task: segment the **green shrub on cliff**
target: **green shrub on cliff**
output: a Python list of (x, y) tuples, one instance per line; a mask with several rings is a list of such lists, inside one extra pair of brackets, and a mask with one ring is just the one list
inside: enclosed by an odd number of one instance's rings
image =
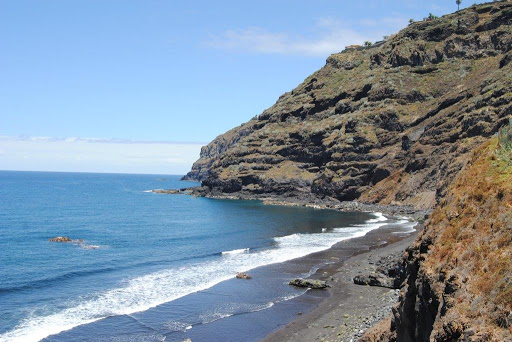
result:
[(509, 125), (502, 128), (499, 132), (499, 139), (500, 147), (506, 149), (511, 149), (512, 147), (512, 118), (510, 118), (509, 121)]
[(435, 20), (440, 18), (432, 13), (429, 13), (429, 16), (425, 18), (424, 19), (424, 20), (429, 21)]
[(509, 120), (509, 125), (505, 126), (506, 127), (501, 128), (498, 134), (498, 154), (501, 159), (510, 165), (512, 165), (512, 117)]

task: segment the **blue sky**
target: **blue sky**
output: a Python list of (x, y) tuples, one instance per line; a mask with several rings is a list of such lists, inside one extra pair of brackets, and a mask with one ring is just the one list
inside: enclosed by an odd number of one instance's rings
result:
[[(246, 121), (274, 103), (283, 92), (291, 90), (310, 74), (322, 66), (330, 53), (343, 50), (344, 46), (369, 40), (375, 41), (404, 27), (410, 18), (420, 19), (430, 12), (440, 15), (456, 10), (455, 1), (418, 1), (414, 0), (386, 1), (295, 0), (291, 1), (208, 1), (100, 0), (35, 0), (0, 1), (0, 137), (0, 169), (30, 169), (53, 170), (66, 168), (53, 162), (50, 156), (36, 165), (16, 162), (16, 158), (27, 161), (48, 143), (58, 141), (66, 143), (71, 153), (77, 142), (85, 143), (93, 141), (100, 154), (102, 145), (112, 140), (121, 149), (130, 149), (132, 143), (141, 143), (150, 149), (148, 142), (171, 143), (168, 150), (162, 149), (162, 159), (170, 151), (188, 145), (196, 147), (188, 159), (180, 164), (167, 162), (154, 169), (182, 173), (198, 155), (199, 147), (225, 131)], [(82, 171), (101, 170), (101, 164), (73, 164), (70, 170)], [(134, 170), (105, 166), (105, 170), (116, 172), (138, 172)], [(19, 153), (13, 145), (6, 146), (6, 141), (18, 141), (24, 146)], [(463, 7), (475, 3), (463, 1)]]

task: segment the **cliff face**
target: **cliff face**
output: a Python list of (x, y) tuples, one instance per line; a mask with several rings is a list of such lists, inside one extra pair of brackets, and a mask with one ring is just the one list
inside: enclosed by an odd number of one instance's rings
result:
[(387, 323), (383, 334), (383, 326), (377, 327), (365, 337), (364, 341), (512, 341), (512, 120), (511, 127), (504, 131), (500, 138), (494, 138), (475, 151), (468, 165), (456, 179), (432, 215), (423, 232), (407, 251), (404, 260), (408, 277), (398, 305), (394, 310), (391, 324)]
[(512, 113), (512, 27), (512, 2), (499, 2), (476, 6), (435, 20), (414, 23), (385, 41), (368, 48), (349, 49), (329, 57), (325, 66), (309, 77), (294, 90), (281, 96), (276, 103), (256, 118), (218, 137), (202, 149), (200, 157), (186, 178), (200, 180), (211, 194), (235, 194), (241, 197), (257, 198), (270, 195), (327, 198), (385, 204), (411, 205), (417, 208), (432, 208), (444, 194), (448, 185), (460, 169), (466, 164), (473, 149), (498, 130)]

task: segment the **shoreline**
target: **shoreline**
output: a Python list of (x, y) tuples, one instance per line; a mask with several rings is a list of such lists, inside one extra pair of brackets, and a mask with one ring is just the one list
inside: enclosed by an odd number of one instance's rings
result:
[(249, 193), (239, 192), (231, 194), (220, 193), (205, 191), (203, 187), (189, 187), (191, 188), (171, 189), (154, 189), (145, 191), (157, 194), (184, 195), (222, 200), (251, 200), (258, 201), (265, 205), (295, 206), (319, 209), (336, 210), (346, 212), (380, 212), (387, 215), (395, 217), (405, 217), (421, 223), (426, 220), (432, 212), (432, 209), (419, 209), (409, 205), (364, 203), (356, 201), (340, 201), (331, 197), (324, 198), (320, 198), (308, 193), (300, 194), (302, 196), (297, 196), (297, 194), (269, 195), (260, 195)]
[[(286, 269), (294, 271), (297, 269), (309, 269), (314, 276), (324, 277), (323, 272), (328, 272), (334, 265), (338, 266), (346, 259), (355, 254), (362, 253), (366, 250), (375, 248), (375, 246), (384, 242), (379, 239), (370, 239), (368, 235), (373, 235), (384, 236), (385, 227), (380, 227), (364, 235), (339, 242), (327, 249), (281, 263), (259, 267), (260, 269), (265, 268), (262, 274), (265, 274), (269, 268), (276, 270), (281, 270), (279, 277), (286, 276), (286, 272), (282, 272), (284, 263)], [(253, 338), (249, 337), (251, 341), (258, 340), (264, 337), (277, 328), (286, 324), (294, 319), (297, 312), (302, 311), (305, 313), (314, 309), (320, 301), (325, 299), (327, 292), (323, 294), (310, 294), (300, 295), (296, 299), (287, 300), (281, 303), (277, 302), (271, 303), (280, 308), (273, 311), (272, 317), (278, 318), (264, 327), (256, 327), (257, 331)], [(222, 319), (215, 323), (210, 323), (196, 326), (185, 334), (201, 329), (204, 332), (203, 328), (210, 329), (221, 326), (224, 322), (228, 321), (245, 320), (248, 324), (252, 321), (242, 316), (253, 317), (268, 315), (266, 309), (259, 314), (250, 312), (240, 316), (235, 315), (233, 318)], [(90, 326), (89, 324), (83, 324), (62, 332), (52, 335), (55, 338), (66, 339), (67, 337), (79, 335), (87, 330)], [(93, 323), (96, 329), (123, 319), (123, 315), (114, 318), (109, 317)], [(251, 281), (262, 282), (267, 282), (266, 278), (257, 276)], [(238, 286), (243, 287), (250, 284), (239, 280), (231, 280), (237, 283)], [(209, 289), (205, 291), (201, 291), (206, 298), (209, 293), (215, 293), (216, 290)], [(303, 301), (310, 302), (305, 305), (303, 304), (301, 309), (297, 303)], [(335, 256), (331, 253), (336, 253), (337, 260), (333, 263), (332, 258)], [(339, 246), (343, 251), (343, 255), (339, 255)], [(387, 226), (395, 226), (395, 223), (388, 223)], [(313, 215), (322, 215), (322, 212), (315, 213)], [(189, 298), (179, 302), (186, 303)], [(205, 340), (192, 338), (193, 341), (198, 340)], [(234, 332), (232, 325), (229, 329)], [(408, 225), (408, 223), (402, 223), (402, 225)], [(158, 311), (158, 308), (151, 311)], [(286, 312), (284, 316), (280, 315)], [(304, 308), (308, 305), (308, 309)], [(176, 336), (180, 336), (179, 332)], [(316, 268), (318, 265), (320, 269)]]
[[(395, 222), (368, 232), (366, 235), (339, 242), (326, 250), (310, 254), (290, 261), (298, 264), (302, 267), (320, 265), (308, 278), (326, 280), (332, 287), (326, 290), (311, 290), (287, 302), (288, 310), (301, 301), (316, 301), (313, 307), (305, 312), (297, 312), (290, 321), (288, 312), (287, 324), (282, 322), (274, 329), (256, 339), (266, 342), (297, 341), (356, 341), (369, 329), (391, 315), (391, 308), (397, 303), (400, 290), (373, 286), (365, 286), (354, 284), (353, 279), (356, 275), (369, 273), (379, 259), (389, 257), (393, 254), (402, 253), (412, 244), (432, 210), (420, 210), (407, 206), (370, 204), (360, 203), (356, 201), (342, 202), (332, 199), (321, 199), (307, 195), (303, 198), (275, 196), (255, 196), (215, 194), (202, 194), (190, 189), (153, 191), (157, 193), (172, 194), (182, 194), (221, 200), (255, 200), (267, 205), (306, 207), (321, 210), (333, 210), (345, 212), (359, 212), (382, 213), (395, 220), (407, 219), (415, 224), (412, 233), (397, 233)], [(318, 300), (319, 295), (322, 299)]]
[[(238, 341), (311, 341), (337, 326), (336, 315), (333, 322), (318, 315), (333, 316), (330, 310), (324, 309), (348, 301), (352, 304), (342, 308), (341, 318), (346, 314), (350, 315), (352, 325), (358, 328), (363, 323), (350, 310), (359, 307), (361, 303), (370, 299), (372, 312), (381, 312), (373, 320), (368, 322), (372, 324), (388, 315), (387, 310), (396, 303), (399, 290), (356, 285), (352, 281), (352, 277), (365, 269), (360, 266), (350, 266), (353, 262), (371, 255), (375, 258), (399, 249), (406, 249), (415, 238), (421, 225), (416, 224), (414, 232), (404, 230), (404, 223), (393, 222), (371, 231), (362, 236), (352, 238), (338, 242), (327, 249), (283, 262), (260, 267), (247, 272), (253, 278), (247, 283), (243, 280), (233, 278), (220, 283), (209, 289), (195, 294), (173, 304), (182, 306), (192, 299), (212, 293), (218, 293), (221, 289), (229, 293), (233, 287), (248, 288), (268, 291), (268, 284), (289, 287), (288, 282), (298, 274), (302, 274), (307, 278), (325, 280), (334, 287), (329, 289), (309, 290), (290, 299), (275, 302), (263, 310), (240, 313), (205, 324), (194, 325), (190, 330), (173, 332), (168, 339), (174, 341), (183, 341), (189, 339), (193, 341), (224, 340), (232, 340), (234, 332), (238, 333), (239, 326), (246, 327), (244, 334), (238, 336)], [(376, 291), (378, 295), (362, 299), (358, 296), (367, 296), (356, 291), (354, 296), (345, 291), (345, 283), (362, 290)], [(316, 334), (303, 339), (303, 331), (310, 333), (315, 330)], [(344, 273), (349, 265), (351, 274)], [(385, 303), (375, 301), (385, 299)], [(341, 341), (350, 341), (350, 337)], [(343, 291), (338, 291), (341, 285)]]
[[(403, 252), (415, 239), (422, 226), (420, 223), (415, 226), (415, 231), (403, 236), (396, 236), (396, 241), (388, 241), (384, 244), (370, 246), (368, 250), (359, 250), (339, 263), (324, 266), (318, 269), (310, 278), (325, 280), (333, 287), (327, 290), (328, 294), (315, 308), (304, 314), (300, 313), (294, 320), (276, 329), (260, 341), (266, 342), (297, 341), (355, 341), (363, 335), (367, 330), (387, 317), (391, 314), (391, 309), (397, 302), (400, 289), (392, 289), (374, 286), (366, 286), (354, 284), (353, 277), (357, 275), (366, 273), (373, 268), (376, 261), (394, 254)], [(379, 239), (378, 236), (387, 234), (379, 228), (360, 238), (368, 240)], [(325, 252), (331, 254), (341, 247), (336, 245)], [(302, 259), (315, 258), (314, 254), (301, 258)], [(343, 245), (346, 241), (341, 241), (338, 245)]]

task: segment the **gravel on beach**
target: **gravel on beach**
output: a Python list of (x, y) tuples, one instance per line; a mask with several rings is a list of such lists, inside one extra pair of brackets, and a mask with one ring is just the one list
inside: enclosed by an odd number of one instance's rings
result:
[(297, 319), (266, 337), (264, 341), (268, 342), (299, 341), (332, 341), (355, 342), (363, 335), (365, 331), (382, 320), (390, 316), (392, 308), (397, 302), (400, 290), (374, 286), (355, 285), (352, 279), (357, 275), (375, 271), (383, 259), (401, 254), (413, 241), (416, 235), (415, 233), (406, 238), (380, 248), (374, 249), (350, 258), (341, 264), (328, 278), (329, 283), (332, 287), (330, 291), (330, 297), (325, 300), (315, 309), (309, 313), (304, 315), (299, 314)]

